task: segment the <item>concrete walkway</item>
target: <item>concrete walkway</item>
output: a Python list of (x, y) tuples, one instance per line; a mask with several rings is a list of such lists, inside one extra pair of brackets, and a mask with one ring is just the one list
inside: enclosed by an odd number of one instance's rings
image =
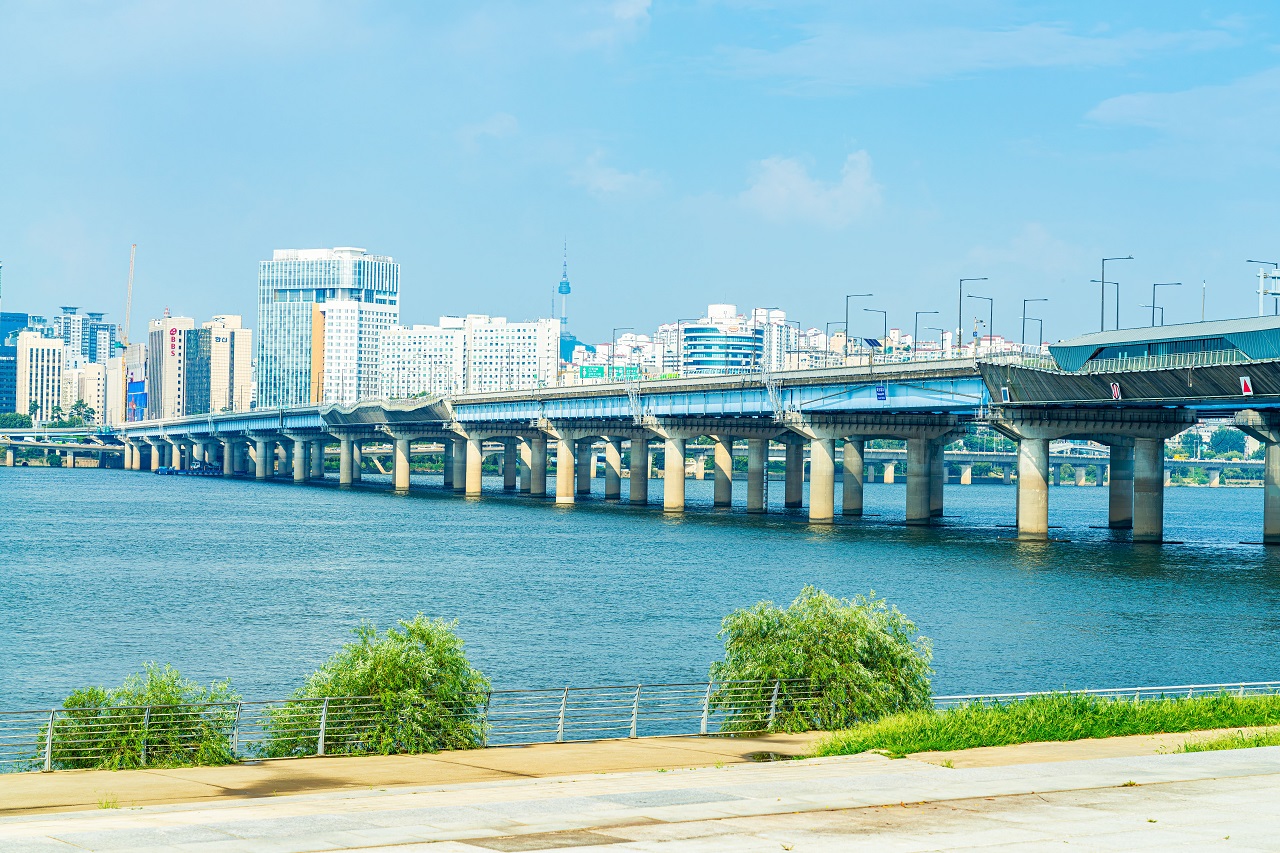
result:
[(0, 818), (0, 851), (142, 850), (238, 851), (415, 850), (450, 853), (598, 848), (614, 851), (921, 851), (961, 849), (1062, 850), (1064, 843), (1089, 850), (1198, 849), (1217, 845), (1234, 850), (1275, 850), (1280, 834), (1280, 747), (1203, 753), (1153, 755), (953, 770), (913, 759), (892, 760), (876, 755), (729, 765), (708, 768), (497, 780), (186, 804)]

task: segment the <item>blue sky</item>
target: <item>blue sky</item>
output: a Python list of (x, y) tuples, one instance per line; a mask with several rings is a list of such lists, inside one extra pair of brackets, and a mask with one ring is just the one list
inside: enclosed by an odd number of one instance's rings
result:
[[(973, 290), (996, 298), (996, 331), (1017, 338), (1022, 298), (1050, 298), (1040, 309), (1050, 341), (1098, 328), (1098, 258), (1133, 253), (1137, 260), (1109, 265), (1107, 277), (1120, 280), (1122, 325), (1146, 323), (1151, 281), (1184, 281), (1160, 293), (1168, 322), (1198, 320), (1203, 279), (1209, 318), (1255, 314), (1256, 258), (1280, 261), (1280, 10), (1272, 3), (754, 2), (750, 0), (474, 3), (176, 2), (56, 3), (0, 1), (0, 243), (6, 310), (49, 312), (66, 303), (122, 315), (130, 242), (140, 245), (133, 320), (135, 336), (151, 315), (241, 313), (254, 323), (257, 264), (275, 248), (357, 245), (402, 263), (402, 318), (431, 323), (439, 314), (479, 312), (525, 318), (546, 314), (559, 273), (562, 240), (570, 242), (570, 328), (586, 340), (608, 340), (611, 329), (699, 316), (710, 301), (781, 307), (808, 326), (842, 319), (844, 293), (875, 292), (863, 305), (887, 309), (892, 323), (910, 329), (914, 310), (940, 310), (938, 325), (955, 326), (959, 276), (988, 276)], [(878, 333), (880, 317), (854, 310), (855, 333)], [(971, 301), (964, 321), (986, 310)]]

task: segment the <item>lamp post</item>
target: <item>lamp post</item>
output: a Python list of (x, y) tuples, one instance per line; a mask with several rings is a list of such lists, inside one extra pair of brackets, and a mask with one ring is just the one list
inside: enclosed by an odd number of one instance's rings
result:
[[(1276, 292), (1267, 290), (1266, 285), (1266, 280), (1267, 276), (1264, 270), (1259, 269), (1259, 312), (1258, 316), (1264, 316), (1264, 299), (1265, 295), (1270, 295), (1277, 296)], [(1280, 273), (1280, 262), (1252, 260), (1247, 260), (1246, 263), (1256, 263), (1260, 265), (1271, 265)], [(1276, 314), (1280, 314), (1280, 298), (1277, 298), (1274, 302)]]
[[(1038, 333), (1038, 340), (1042, 343), (1044, 338), (1043, 333), (1043, 320), (1039, 318), (1029, 317), (1024, 317), (1024, 323), (1028, 320), (1036, 322), (1039, 324)], [(1039, 352), (1039, 343), (1036, 348)]]
[(1160, 312), (1160, 325), (1163, 326), (1163, 307), (1157, 306), (1153, 304), (1151, 305), (1142, 305), (1138, 307), (1151, 308), (1153, 312), (1153, 319), (1152, 324), (1155, 325), (1154, 316), (1154, 312), (1158, 309)]
[(918, 311), (914, 312), (915, 316), (913, 328), (912, 349), (912, 361), (916, 360), (916, 356), (918, 332), (918, 323), (920, 315), (929, 315), (938, 314), (938, 311)]
[(1133, 256), (1103, 258), (1101, 262), (1101, 278), (1096, 283), (1100, 283), (1101, 297), (1100, 320), (1100, 331), (1105, 330), (1105, 287), (1107, 283), (1116, 284), (1116, 329), (1119, 329), (1119, 286), (1118, 282), (1107, 282), (1105, 274), (1105, 266), (1108, 261), (1121, 260), (1133, 260)]
[(1032, 299), (1023, 299), (1021, 338), (1020, 343), (1025, 349), (1025, 325), (1028, 318), (1026, 312), (1027, 304), (1033, 302), (1045, 302), (1050, 301), (1046, 298), (1036, 298)]
[(614, 327), (612, 330), (612, 339), (610, 355), (609, 372), (611, 374), (608, 379), (613, 380), (614, 367), (616, 362), (617, 334), (618, 331), (634, 331), (636, 327)]
[[(827, 342), (826, 352), (824, 353), (823, 366), (829, 368), (829, 356), (832, 350), (830, 328), (833, 325), (841, 325), (842, 321), (831, 321), (826, 324), (825, 331)], [(847, 321), (844, 321), (844, 346), (847, 352), (848, 330)]]
[(939, 349), (940, 357), (944, 350), (945, 334), (947, 330), (940, 327), (925, 327), (927, 331), (938, 331), (940, 336), (939, 341)]
[(849, 294), (845, 296), (845, 318), (844, 322), (845, 328), (845, 337), (844, 342), (842, 366), (847, 366), (849, 333), (849, 300), (853, 298), (858, 298), (871, 297), (875, 294), (869, 293), (859, 293), (857, 294)]
[(882, 355), (884, 354), (887, 348), (887, 310), (864, 308), (863, 311), (870, 313), (880, 313), (883, 318), (884, 326), (883, 335), (881, 341), (881, 347)]
[(964, 287), (965, 282), (980, 281), (987, 281), (988, 277), (981, 277), (979, 278), (961, 278), (959, 281), (959, 292), (957, 322), (956, 333), (956, 344), (958, 349), (962, 335), (963, 323)]
[[(993, 310), (994, 302), (993, 298), (977, 295), (970, 294), (966, 297), (988, 301), (989, 305), (989, 318), (987, 330), (989, 339), (992, 347), (994, 344), (993, 318)], [(980, 340), (975, 342), (975, 346), (974, 357), (977, 357)]]
[[(1157, 307), (1156, 302), (1157, 288), (1161, 286), (1181, 286), (1182, 282), (1167, 282), (1165, 283), (1153, 283), (1152, 288), (1152, 307), (1151, 324), (1155, 327), (1155, 312)], [(1161, 310), (1161, 320), (1160, 325), (1163, 326), (1163, 310)]]

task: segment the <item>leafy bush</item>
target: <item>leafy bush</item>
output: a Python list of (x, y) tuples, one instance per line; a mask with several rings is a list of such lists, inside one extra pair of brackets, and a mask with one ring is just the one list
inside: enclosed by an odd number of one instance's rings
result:
[(13, 412), (0, 413), (0, 428), (15, 429), (28, 429), (32, 427), (32, 419), (30, 415)]
[(61, 769), (82, 768), (117, 769), (227, 764), (236, 761), (229, 743), (239, 697), (227, 682), (215, 682), (207, 688), (189, 680), (171, 666), (147, 662), (142, 673), (131, 674), (119, 688), (90, 687), (73, 691), (63, 703), (64, 713), (58, 713), (54, 727), (52, 757), (54, 766)]
[(354, 630), (355, 640), (344, 645), (297, 690), (287, 704), (269, 712), (263, 753), (270, 757), (316, 755), (323, 715), (325, 754), (415, 753), (483, 747), (486, 737), (485, 709), (490, 685), (482, 673), (470, 665), (454, 630), (457, 623), (418, 615), (411, 621), (403, 621), (380, 637), (374, 625), (365, 622)]
[[(902, 613), (872, 593), (849, 600), (834, 597), (808, 585), (785, 610), (768, 601), (730, 613), (723, 621), (719, 635), (725, 643), (725, 660), (711, 664), (710, 679), (722, 683), (712, 697), (713, 707), (727, 715), (724, 731), (761, 731), (769, 728), (768, 710), (773, 700), (773, 684), (780, 681), (773, 730), (835, 729), (903, 710), (930, 707), (931, 644)], [(751, 687), (731, 682), (764, 682)]]
[(1106, 699), (1080, 694), (1055, 694), (1000, 704), (968, 704), (941, 712), (922, 710), (898, 714), (830, 735), (816, 747), (816, 755), (843, 755), (878, 750), (895, 757), (923, 751), (944, 751), (1035, 742), (1060, 741), (1128, 735), (1192, 731), (1280, 724), (1280, 696), (1239, 697), (1227, 695), (1142, 701)]

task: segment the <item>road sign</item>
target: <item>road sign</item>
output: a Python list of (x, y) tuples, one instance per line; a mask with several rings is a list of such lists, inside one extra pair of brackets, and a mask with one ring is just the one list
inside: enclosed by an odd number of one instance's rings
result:
[(887, 401), (887, 389), (885, 383), (881, 382), (876, 384), (876, 400), (882, 402)]
[(609, 370), (610, 377), (615, 380), (638, 380), (640, 377), (640, 371), (638, 366), (634, 365), (626, 366), (611, 366)]
[(1121, 389), (1119, 383), (1112, 382), (1110, 387), (1111, 387), (1112, 400), (1121, 400), (1122, 398)]
[(1253, 396), (1254, 393), (1250, 377), (1248, 376), (1240, 376), (1241, 392), (1243, 396)]
[(581, 379), (605, 378), (605, 366), (601, 365), (580, 365), (580, 370), (579, 375)]

